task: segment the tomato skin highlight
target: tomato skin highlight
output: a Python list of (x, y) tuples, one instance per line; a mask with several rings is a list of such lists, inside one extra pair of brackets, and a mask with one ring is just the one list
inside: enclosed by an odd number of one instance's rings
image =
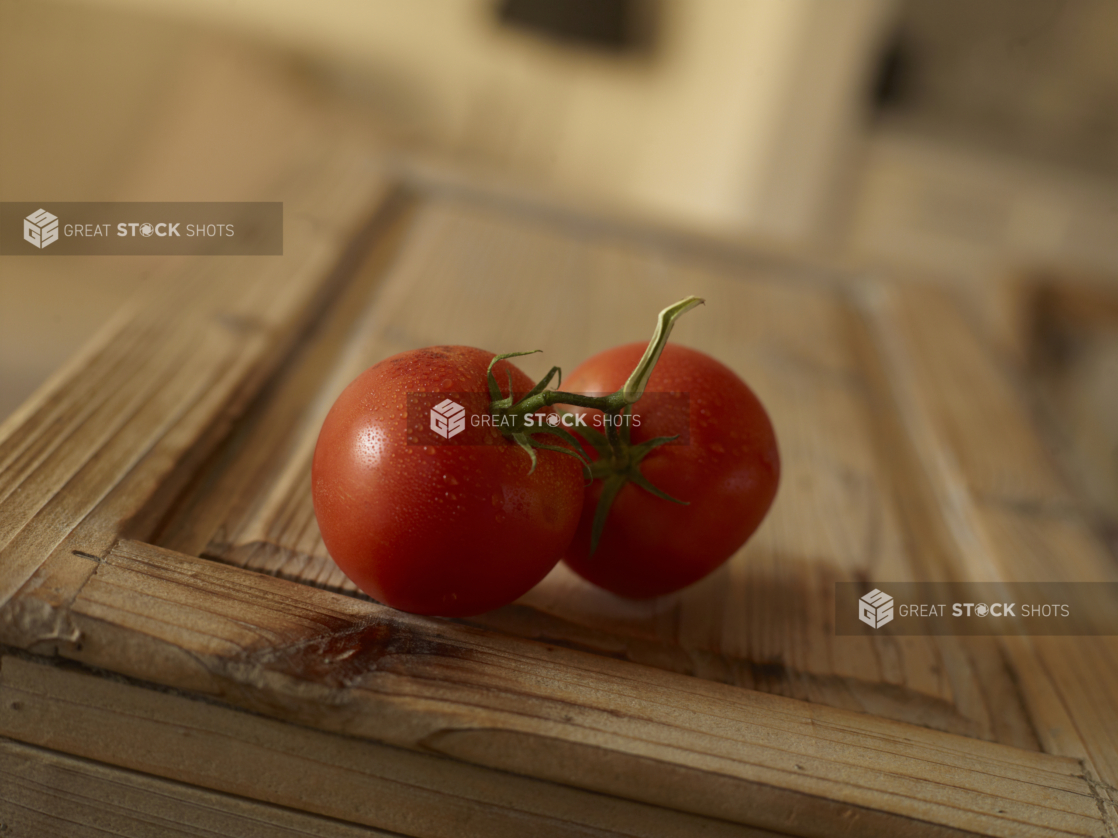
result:
[[(492, 428), (466, 426), (456, 444), (408, 444), (408, 393), (457, 393), (468, 417), (489, 413), (486, 372), (494, 353), (464, 346), (441, 346), (401, 353), (368, 368), (343, 391), (327, 416), (319, 435), (312, 466), (312, 487), (315, 512), (326, 548), (337, 564), (358, 587), (378, 601), (412, 613), (457, 617), (474, 615), (507, 604), (529, 590), (554, 567), (573, 536), (582, 507), (585, 482), (580, 464), (575, 457), (540, 449), (533, 474), (527, 452)], [(534, 382), (508, 361), (500, 361), (493, 369), (503, 395), (507, 395), (509, 370), (516, 394), (528, 393)]]
[[(642, 424), (631, 429), (631, 444), (689, 429), (689, 444), (668, 444), (652, 450), (640, 464), (643, 475), (656, 487), (689, 505), (673, 504), (629, 482), (620, 490), (613, 504), (596, 551), (590, 556), (591, 527), (603, 484), (598, 479), (588, 488), (577, 532), (563, 559), (567, 565), (586, 580), (623, 597), (645, 599), (673, 592), (702, 579), (731, 557), (757, 529), (773, 502), (779, 484), (780, 460), (775, 434), (767, 412), (751, 389), (731, 369), (703, 353), (671, 342), (665, 348), (645, 390), (649, 401), (632, 407)], [(585, 361), (564, 382), (564, 390), (588, 394), (609, 393), (621, 387), (647, 347), (635, 342), (607, 350)], [(652, 395), (672, 392), (689, 394), (685, 403)]]

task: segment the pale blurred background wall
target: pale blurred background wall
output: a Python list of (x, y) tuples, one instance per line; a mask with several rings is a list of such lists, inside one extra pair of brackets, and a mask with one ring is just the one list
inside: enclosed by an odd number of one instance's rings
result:
[[(94, 18), (128, 12), (202, 26), (218, 26), (311, 60), (423, 144), (528, 174), (536, 179), (705, 224), (732, 229), (751, 227), (797, 235), (814, 222), (834, 167), (836, 152), (856, 129), (857, 107), (892, 5), (890, 0), (687, 0), (620, 4), (648, 16), (648, 44), (614, 51), (547, 39), (522, 28), (500, 24), (496, 0), (336, 0), (316, 3), (267, 0), (97, 0), (73, 12)], [(134, 74), (157, 78), (166, 65), (166, 56), (136, 50)], [(142, 96), (143, 80), (131, 79), (116, 101)]]
[[(263, 200), (252, 174), (260, 156), (283, 155), (286, 139), (268, 129), (276, 114), (297, 111), (316, 120), (321, 102), (342, 100), (371, 120), (371, 152), (413, 151), (539, 188), (735, 238), (766, 238), (888, 269), (978, 282), (1016, 265), (1055, 263), (1118, 273), (1118, 4), (1110, 0), (638, 0), (603, 4), (618, 13), (606, 45), (553, 36), (530, 20), (553, 4), (526, 0), (332, 0), (313, 3), (273, 0), (91, 0), (61, 4), (0, 0), (0, 197), (7, 200)], [(0, 418), (8, 414), (160, 265), (139, 259), (5, 257), (0, 262)]]

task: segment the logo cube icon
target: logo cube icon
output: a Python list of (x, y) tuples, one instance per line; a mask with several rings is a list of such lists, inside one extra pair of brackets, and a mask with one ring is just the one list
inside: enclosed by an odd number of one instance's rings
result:
[(41, 208), (24, 219), (24, 239), (38, 248), (43, 249), (58, 239), (58, 217)]
[(433, 407), (430, 412), (430, 429), (443, 438), (448, 439), (453, 437), (465, 429), (465, 408), (448, 398)]
[(859, 600), (859, 619), (873, 628), (879, 628), (892, 620), (894, 611), (894, 601), (892, 597), (878, 589), (874, 589)]

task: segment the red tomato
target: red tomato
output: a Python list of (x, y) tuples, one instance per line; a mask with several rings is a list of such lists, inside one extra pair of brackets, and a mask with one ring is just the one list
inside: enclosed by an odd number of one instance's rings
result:
[[(780, 469), (778, 449), (770, 418), (753, 392), (732, 370), (704, 353), (669, 342), (651, 375), (644, 398), (632, 408), (642, 423), (630, 431), (632, 445), (689, 428), (689, 443), (656, 447), (641, 462), (641, 472), (655, 487), (690, 505), (682, 506), (660, 498), (631, 483), (625, 484), (614, 501), (595, 553), (590, 554), (591, 526), (604, 483), (598, 479), (588, 488), (578, 530), (563, 559), (574, 571), (592, 583), (628, 598), (649, 598), (674, 591), (700, 580), (732, 556), (760, 525), (776, 494)], [(604, 351), (581, 364), (564, 382), (565, 391), (596, 395), (620, 388), (644, 353), (647, 344), (633, 343)], [(672, 392), (689, 394), (686, 400), (660, 396)], [(596, 411), (585, 411), (592, 428)]]
[[(574, 457), (546, 450), (537, 451), (538, 463), (531, 475), (529, 454), (493, 428), (474, 426), (469, 417), (490, 414), (486, 372), (494, 353), (463, 346), (443, 346), (401, 353), (372, 366), (351, 383), (334, 404), (320, 432), (312, 466), (314, 508), (325, 545), (336, 563), (359, 588), (383, 603), (413, 613), (466, 617), (509, 603), (530, 589), (552, 569), (574, 534), (582, 506), (585, 482), (581, 465)], [(466, 427), (451, 440), (441, 440), (427, 425), (426, 413), (408, 429), (409, 393), (452, 393), (466, 411)], [(510, 362), (501, 360), (493, 370), (505, 396), (511, 370), (514, 391), (523, 396), (534, 383)]]

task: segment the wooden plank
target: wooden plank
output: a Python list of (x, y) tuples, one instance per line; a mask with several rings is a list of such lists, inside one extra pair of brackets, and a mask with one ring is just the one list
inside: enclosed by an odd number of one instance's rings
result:
[(0, 738), (0, 821), (5, 835), (71, 838), (97, 838), (108, 835), (129, 838), (176, 838), (237, 835), (246, 838), (295, 838), (313, 836), (320, 838), (358, 838), (362, 836), (390, 836), (394, 833), (356, 826), (126, 770)]
[[(280, 517), (296, 541), (304, 530), (309, 530), (309, 550), (323, 550), (311, 507), (300, 511), (309, 513), (311, 525), (281, 508), (290, 504), (289, 495), (305, 488), (309, 504), (309, 464), (319, 427), (338, 393), (364, 366), (361, 352), (353, 348), (353, 335), (361, 333), (359, 318), (368, 318), (372, 299), (379, 295), (383, 270), (393, 260), (412, 213), (405, 198), (398, 210), (385, 214), (384, 224), (368, 253), (364, 254), (350, 281), (303, 341), (302, 350), (284, 366), (282, 387), (272, 382), (269, 396), (256, 402), (188, 496), (177, 499), (175, 510), (144, 535), (169, 548), (198, 555), (233, 551), (229, 544), (247, 544), (246, 553), (265, 552), (263, 557), (244, 556), (244, 562), (260, 568), (268, 562), (268, 546), (253, 528)], [(332, 562), (325, 563), (330, 584), (356, 590)], [(222, 533), (216, 546), (211, 543), (218, 532)], [(267, 410), (267, 422), (258, 419)]]
[[(1052, 433), (1048, 436), (1067, 473), (1085, 500), (1079, 515), (1094, 531), (1108, 537), (1112, 555), (1118, 547), (1118, 475), (1112, 455), (1118, 440), (1118, 393), (1113, 372), (1118, 369), (1118, 285), (1114, 277), (1071, 275), (1061, 272), (1017, 281), (1018, 306), (1029, 312), (1021, 342), (1029, 345), (1023, 362)], [(1035, 638), (1061, 704), (1073, 708), (1074, 724), (1101, 776), (1107, 778), (1112, 799), (1118, 801), (1114, 786), (1118, 784), (1118, 735), (1115, 731), (1114, 695), (1118, 695), (1118, 644), (1113, 637), (1090, 638)], [(1036, 544), (1032, 526), (1015, 532), (1014, 546), (1025, 540), (1032, 546)], [(1080, 537), (1083, 529), (1076, 527), (1073, 534)], [(1067, 544), (1060, 544), (1061, 555)]]
[[(1040, 446), (1026, 403), (972, 329), (947, 294), (934, 288), (878, 289), (867, 300), (867, 315), (882, 347), (900, 416), (905, 416), (912, 457), (936, 508), (941, 509), (945, 525), (940, 530), (944, 553), (957, 578), (978, 581), (1116, 581), (1118, 569), (1090, 525), (1084, 506), (1065, 488), (1050, 454)], [(998, 639), (1009, 659), (1044, 750), (1083, 760), (1086, 777), (1100, 789), (1100, 804), (1113, 819), (1118, 785), (1118, 639), (1105, 637), (1012, 637)]]
[[(714, 838), (764, 838), (777, 833), (702, 818), (482, 768), (436, 756), (296, 727), (231, 709), (88, 674), (8, 657), (0, 674), (0, 728), (9, 736), (141, 772), (128, 774), (72, 759), (65, 764), (73, 772), (61, 778), (52, 761), (50, 778), (23, 778), (19, 785), (40, 797), (80, 792), (93, 798), (107, 781), (137, 793), (124, 798), (119, 791), (80, 816), (121, 816), (135, 809), (147, 816), (149, 803), (142, 792), (155, 790), (154, 817), (166, 818), (168, 806), (195, 813), (200, 805), (247, 821), (246, 813), (329, 835), (350, 835), (355, 829), (292, 811), (310, 812), (399, 834), (453, 838), (540, 835), (710, 836)], [(150, 775), (186, 780), (190, 785), (156, 780)], [(245, 834), (240, 828), (218, 834)], [(273, 813), (289, 814), (286, 822)]]
[[(385, 193), (383, 181), (354, 148), (349, 155), (325, 155), (300, 165), (287, 179), (291, 188), (284, 257), (234, 257), (219, 264), (196, 261), (172, 290), (163, 289), (113, 341), (53, 384), (57, 392), (40, 400), (38, 408), (0, 444), (0, 458), (7, 462), (0, 491), (7, 495), (0, 525), (0, 546), (7, 571), (0, 580), (0, 602), (6, 602), (52, 554), (68, 555), (76, 538), (93, 551), (106, 550), (125, 522), (143, 510), (152, 515), (151, 500), (159, 491), (169, 501), (182, 487), (171, 475), (186, 481), (211, 446), (224, 436), (230, 424), (316, 312), (325, 289), (340, 279), (336, 272)], [(322, 179), (336, 186), (324, 191)]]
[(994, 835), (1096, 834), (1105, 826), (1099, 798), (1076, 760), (1045, 755), (668, 673), (629, 663), (501, 636), (447, 621), (418, 618), (343, 596), (130, 542), (122, 542), (102, 560), (69, 609), (78, 638), (57, 648), (66, 657), (206, 695), (295, 722), (693, 814), (800, 835), (832, 835), (844, 828), (863, 835), (980, 833)]

